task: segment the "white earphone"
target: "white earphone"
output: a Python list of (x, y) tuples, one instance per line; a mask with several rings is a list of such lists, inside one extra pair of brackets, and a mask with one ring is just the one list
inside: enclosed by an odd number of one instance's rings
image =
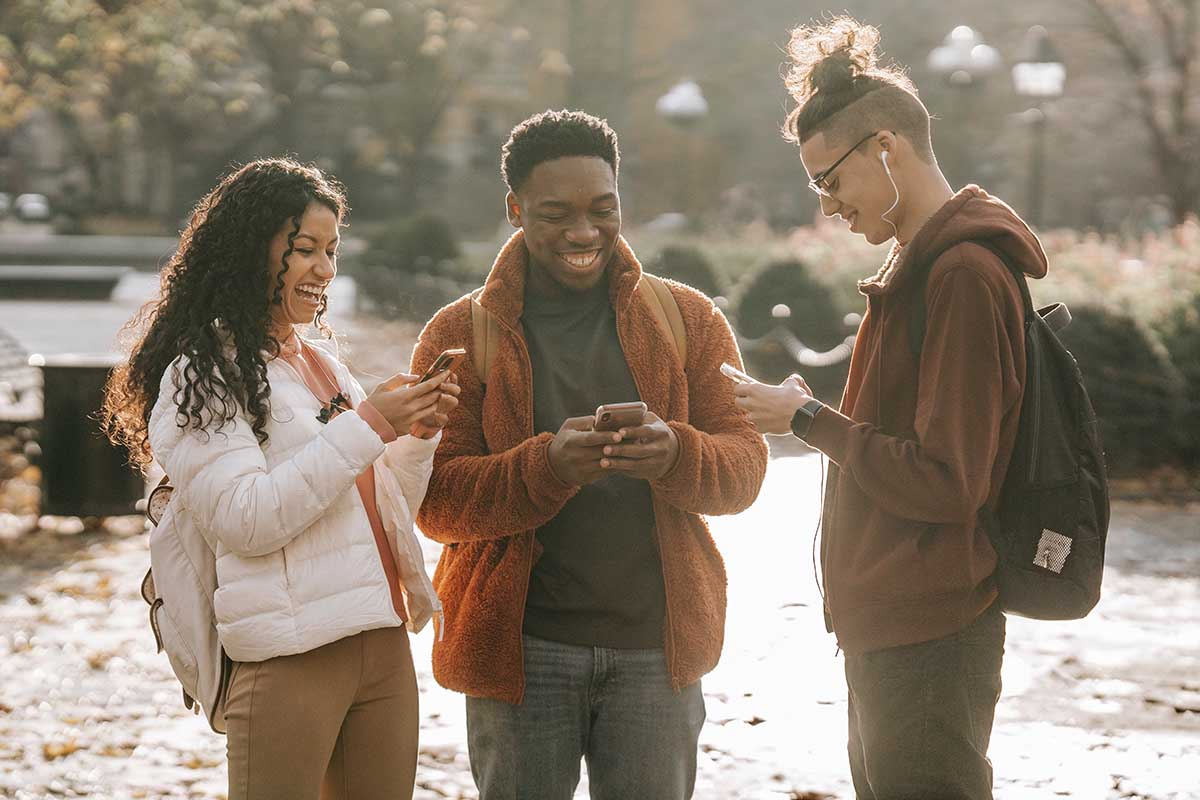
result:
[(893, 177), (887, 162), (888, 158), (888, 151), (881, 149), (880, 158), (885, 172), (894, 189), (895, 197), (893, 204), (880, 216), (883, 220), (893, 227), (894, 235), (898, 237), (898, 229), (896, 225), (892, 220), (888, 219), (887, 215), (897, 208), (900, 199), (900, 195), (898, 187)]

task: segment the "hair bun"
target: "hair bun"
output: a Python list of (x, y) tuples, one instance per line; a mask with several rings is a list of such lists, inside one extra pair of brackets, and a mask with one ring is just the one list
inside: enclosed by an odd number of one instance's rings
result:
[(849, 17), (839, 17), (820, 27), (804, 26), (793, 31), (788, 48), (793, 64), (787, 79), (788, 87), (801, 101), (816, 94), (834, 94), (850, 89), (860, 78), (872, 76), (879, 68), (877, 51), (880, 35), (875, 27), (863, 24)]

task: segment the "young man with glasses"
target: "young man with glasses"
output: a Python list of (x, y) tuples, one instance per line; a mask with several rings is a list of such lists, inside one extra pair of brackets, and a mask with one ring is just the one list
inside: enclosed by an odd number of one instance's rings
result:
[[(786, 124), (826, 216), (837, 215), (873, 244), (896, 240), (880, 272), (858, 284), (869, 303), (853, 351), (847, 385), (839, 410), (821, 404), (797, 374), (777, 386), (749, 382), (734, 389), (739, 402), (763, 433), (798, 436), (834, 461), (825, 498), (821, 551), (827, 625), (844, 651), (849, 713), (849, 758), (858, 800), (991, 798), (992, 771), (987, 752), (1000, 685), (1005, 625), (993, 577), (997, 559), (978, 516), (998, 499), (1016, 436), (1025, 372), (1022, 298), (1011, 269), (1041, 278), (1048, 267), (1041, 244), (1011, 208), (974, 185), (954, 192), (939, 169), (931, 147), (929, 115), (903, 71), (876, 64), (877, 30), (843, 18), (793, 31), (788, 86), (798, 104)], [(924, 326), (912, 331), (924, 303)]]

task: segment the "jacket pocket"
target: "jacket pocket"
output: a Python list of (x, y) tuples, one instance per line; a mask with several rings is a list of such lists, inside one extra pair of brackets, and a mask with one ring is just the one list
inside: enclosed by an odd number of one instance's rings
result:
[(181, 632), (179, 625), (166, 605), (159, 600), (151, 610), (155, 631), (160, 640), (162, 648), (167, 654), (171, 668), (188, 696), (195, 699), (198, 695), (199, 674), (196, 655)]

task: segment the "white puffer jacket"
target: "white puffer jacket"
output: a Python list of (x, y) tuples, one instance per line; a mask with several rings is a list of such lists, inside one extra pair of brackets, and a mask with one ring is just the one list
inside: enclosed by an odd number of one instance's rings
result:
[[(165, 373), (148, 428), (152, 451), (176, 489), (154, 535), (171, 546), (167, 558), (193, 561), (197, 535), (215, 554), (215, 594), (207, 614), (214, 619), (219, 644), (234, 661), (254, 661), (303, 652), (365, 630), (404, 624), (394, 609), (378, 549), (354, 479), (369, 465), (375, 463), (377, 502), (403, 586), (410, 630), (418, 631), (442, 609), (425, 570), (413, 520), (425, 494), (439, 437), (427, 441), (406, 435), (387, 445), (356, 412), (343, 413), (325, 425), (318, 420), (319, 405), (295, 369), (280, 358), (268, 362), (267, 379), (271, 388), (267, 444), (260, 446), (244, 411), (223, 427), (200, 431), (177, 426), (177, 377), (188, 362), (182, 356)], [(335, 345), (324, 341), (310, 341), (355, 407), (366, 398), (363, 389), (338, 360)], [(185, 593), (169, 616), (176, 629), (163, 634), (200, 639), (204, 608), (178, 608), (194, 602)], [(198, 700), (209, 700), (220, 678), (219, 653), (198, 652), (194, 668), (201, 673)], [(209, 582), (202, 565), (194, 565), (200, 587)], [(159, 586), (160, 597), (172, 588)], [(211, 722), (213, 709), (204, 704)], [(191, 648), (206, 649), (202, 641)]]

